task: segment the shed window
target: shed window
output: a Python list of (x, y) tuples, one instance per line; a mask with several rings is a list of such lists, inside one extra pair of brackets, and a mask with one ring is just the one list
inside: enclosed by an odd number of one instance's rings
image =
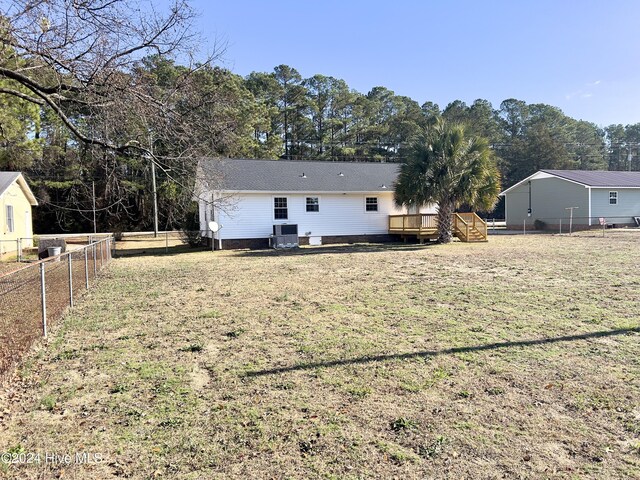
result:
[(609, 194), (609, 204), (612, 205), (617, 205), (618, 203), (618, 192), (616, 191), (610, 191)]
[(306, 212), (319, 212), (319, 198), (317, 197), (306, 197)]
[(288, 208), (287, 197), (274, 197), (274, 219), (288, 219)]
[(6, 216), (7, 232), (9, 233), (13, 233), (15, 229), (14, 220), (14, 213), (13, 206), (11, 205), (7, 205), (6, 208)]
[(378, 198), (376, 197), (366, 197), (365, 202), (365, 211), (368, 212), (377, 212), (378, 210)]

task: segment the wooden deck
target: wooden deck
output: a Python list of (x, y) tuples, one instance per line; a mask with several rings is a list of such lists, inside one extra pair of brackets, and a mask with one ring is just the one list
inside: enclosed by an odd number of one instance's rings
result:
[[(437, 218), (436, 214), (410, 214), (408, 215), (393, 215), (389, 216), (389, 223), (388, 232), (394, 234), (399, 234), (405, 236), (415, 236), (421, 241), (428, 239), (438, 239)], [(453, 234), (459, 239), (464, 242), (487, 242), (487, 224), (476, 213), (455, 213), (452, 215), (453, 225)]]

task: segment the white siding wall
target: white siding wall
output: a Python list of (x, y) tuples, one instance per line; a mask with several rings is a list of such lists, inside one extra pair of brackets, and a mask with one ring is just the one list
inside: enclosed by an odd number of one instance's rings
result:
[[(388, 226), (388, 215), (406, 213), (394, 205), (392, 191), (382, 193), (363, 194), (349, 193), (345, 194), (327, 193), (292, 194), (276, 193), (251, 193), (239, 194), (235, 197), (233, 207), (218, 210), (215, 220), (223, 226), (219, 236), (224, 239), (267, 238), (272, 232), (272, 225), (280, 223), (297, 224), (300, 236), (326, 236), (349, 235), (387, 234)], [(274, 219), (273, 197), (288, 197), (288, 220)], [(378, 197), (378, 212), (365, 212), (365, 197)], [(319, 197), (319, 212), (306, 212), (306, 198), (308, 197)], [(201, 202), (200, 213), (201, 223), (204, 219), (205, 205)], [(424, 213), (431, 213), (436, 210), (432, 207), (420, 209)], [(206, 230), (206, 223), (202, 228)]]

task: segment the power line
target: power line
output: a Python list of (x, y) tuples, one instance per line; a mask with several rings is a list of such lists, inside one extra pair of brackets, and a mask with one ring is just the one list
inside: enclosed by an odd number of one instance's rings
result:
[(50, 206), (58, 209), (77, 212), (82, 213), (87, 213), (104, 211), (109, 209), (124, 202), (121, 198), (109, 206), (98, 209), (84, 209), (64, 207), (64, 206), (47, 201), (36, 196), (40, 203), (41, 202), (43, 206)]

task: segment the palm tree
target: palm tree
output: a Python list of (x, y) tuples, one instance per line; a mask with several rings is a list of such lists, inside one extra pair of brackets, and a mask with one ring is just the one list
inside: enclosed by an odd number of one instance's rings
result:
[(474, 209), (491, 210), (495, 205), (500, 188), (500, 177), (495, 158), (485, 138), (466, 136), (463, 125), (437, 120), (412, 146), (406, 163), (402, 164), (395, 188), (394, 198), (397, 206), (418, 206), (437, 203), (438, 241), (445, 244), (452, 240), (452, 214), (464, 204)]

